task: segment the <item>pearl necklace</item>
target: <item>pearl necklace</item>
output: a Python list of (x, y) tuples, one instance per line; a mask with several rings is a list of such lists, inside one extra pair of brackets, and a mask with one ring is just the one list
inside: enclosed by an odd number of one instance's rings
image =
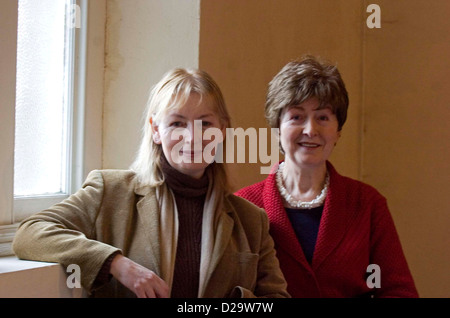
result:
[(276, 173), (276, 179), (278, 188), (280, 193), (285, 200), (290, 206), (303, 209), (309, 209), (317, 207), (323, 205), (327, 194), (329, 183), (329, 175), (327, 171), (324, 187), (319, 195), (311, 201), (306, 202), (299, 200), (294, 200), (291, 195), (284, 186), (283, 181), (282, 173), (284, 166), (284, 162), (281, 162)]

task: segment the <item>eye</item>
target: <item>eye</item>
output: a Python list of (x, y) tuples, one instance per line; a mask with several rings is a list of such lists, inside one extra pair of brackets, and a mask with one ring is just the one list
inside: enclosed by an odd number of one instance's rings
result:
[(205, 127), (209, 127), (213, 124), (211, 122), (207, 121), (202, 121), (202, 127), (207, 128)]
[(295, 114), (291, 115), (291, 120), (295, 122), (298, 122), (296, 121), (300, 122), (304, 120), (304, 116), (299, 114)]
[(175, 121), (170, 123), (170, 127), (174, 127), (176, 128), (185, 126), (184, 125), (184, 123), (180, 121)]
[(320, 121), (328, 121), (329, 119), (330, 118), (326, 115), (320, 115), (319, 118)]

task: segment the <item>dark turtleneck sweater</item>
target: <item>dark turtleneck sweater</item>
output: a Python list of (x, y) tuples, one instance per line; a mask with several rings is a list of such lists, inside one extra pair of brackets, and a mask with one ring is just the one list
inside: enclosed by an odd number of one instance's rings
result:
[(178, 213), (178, 238), (171, 297), (174, 298), (197, 298), (198, 294), (201, 247), (203, 209), (208, 186), (208, 178), (206, 174), (200, 179), (193, 178), (178, 171), (171, 166), (163, 156), (161, 163), (163, 173), (167, 184), (174, 194)]
[[(170, 188), (174, 194), (178, 212), (178, 222), (179, 224), (177, 248), (171, 297), (174, 298), (197, 298), (199, 285), (199, 276), (201, 249), (201, 240), (203, 209), (208, 187), (208, 178), (206, 172), (201, 179), (196, 179), (182, 173), (171, 167), (164, 156), (162, 156), (161, 164), (166, 183)], [(111, 263), (118, 251), (109, 257), (103, 265), (94, 283), (94, 288), (98, 287), (107, 282), (111, 279), (110, 269)]]

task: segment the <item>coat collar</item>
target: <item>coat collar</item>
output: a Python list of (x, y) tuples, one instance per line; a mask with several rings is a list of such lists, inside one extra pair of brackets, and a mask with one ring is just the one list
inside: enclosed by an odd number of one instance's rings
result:
[(298, 241), (292, 226), (283, 205), (282, 198), (277, 188), (276, 181), (276, 172), (278, 169), (279, 164), (275, 164), (266, 180), (263, 190), (263, 203), (270, 222), (270, 231), (274, 239), (277, 249), (282, 249), (299, 263), (309, 268), (309, 266), (299, 242)]
[[(156, 187), (144, 186), (138, 183), (135, 188), (135, 193), (138, 197), (136, 205), (140, 221), (143, 225), (151, 251), (152, 255), (149, 255), (150, 263), (156, 274), (161, 277), (161, 255), (160, 250), (161, 246), (160, 219), (160, 209), (156, 194)], [(234, 219), (233, 215), (235, 211), (233, 206), (229, 200), (225, 197), (222, 208), (216, 217), (214, 224), (214, 229), (212, 237), (208, 238), (214, 240), (214, 244), (211, 256), (210, 265), (207, 270), (205, 278), (205, 286), (207, 286), (210, 278), (222, 257), (231, 238), (234, 225)]]
[(282, 249), (294, 259), (308, 270), (317, 269), (337, 246), (343, 237), (350, 221), (352, 209), (346, 206), (346, 199), (344, 194), (345, 181), (343, 177), (339, 175), (331, 163), (327, 161), (327, 166), (330, 176), (330, 183), (328, 193), (324, 204), (324, 208), (321, 220), (312, 262), (312, 266), (308, 263), (285, 210), (281, 196), (277, 188), (276, 181), (276, 174), (279, 164), (275, 165), (266, 180), (263, 191), (263, 204), (271, 223), (271, 232), (276, 242), (279, 242), (277, 247)]
[(161, 276), (161, 266), (160, 243), (160, 220), (159, 205), (156, 198), (156, 190), (154, 187), (138, 185), (135, 189), (135, 193), (137, 196), (137, 201), (136, 206), (139, 220), (143, 224), (144, 230), (152, 255), (149, 255), (150, 266), (155, 269), (155, 273), (159, 276)]
[(331, 163), (327, 161), (327, 166), (330, 176), (330, 183), (326, 200), (325, 201), (324, 209), (321, 220), (312, 263), (314, 269), (318, 268), (339, 244), (343, 238), (347, 231), (352, 219), (352, 214), (355, 213), (355, 209), (347, 204), (348, 200), (345, 189), (347, 185), (345, 178), (339, 175)]

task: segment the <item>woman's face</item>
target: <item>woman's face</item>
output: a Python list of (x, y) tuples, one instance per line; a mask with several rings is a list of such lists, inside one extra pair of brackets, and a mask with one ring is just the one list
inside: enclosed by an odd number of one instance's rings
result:
[[(158, 144), (161, 144), (164, 154), (171, 166), (180, 172), (195, 178), (201, 178), (206, 168), (213, 160), (216, 151), (216, 147), (224, 135), (224, 129), (221, 124), (220, 119), (214, 110), (211, 98), (205, 98), (199, 103), (201, 97), (197, 94), (191, 94), (185, 104), (177, 109), (170, 111), (166, 114), (157, 122), (151, 121), (153, 132), (153, 141)], [(210, 133), (216, 137), (210, 138), (209, 136), (205, 138), (205, 132)], [(219, 132), (222, 136), (218, 136)]]
[(317, 98), (311, 98), (298, 105), (294, 105), (283, 110), (280, 116), (280, 141), (285, 154), (286, 161), (290, 161), (301, 168), (313, 168), (323, 165), (330, 156), (334, 147), (340, 136), (338, 129), (338, 121), (336, 117), (329, 108), (322, 109), (318, 109), (320, 104)]

